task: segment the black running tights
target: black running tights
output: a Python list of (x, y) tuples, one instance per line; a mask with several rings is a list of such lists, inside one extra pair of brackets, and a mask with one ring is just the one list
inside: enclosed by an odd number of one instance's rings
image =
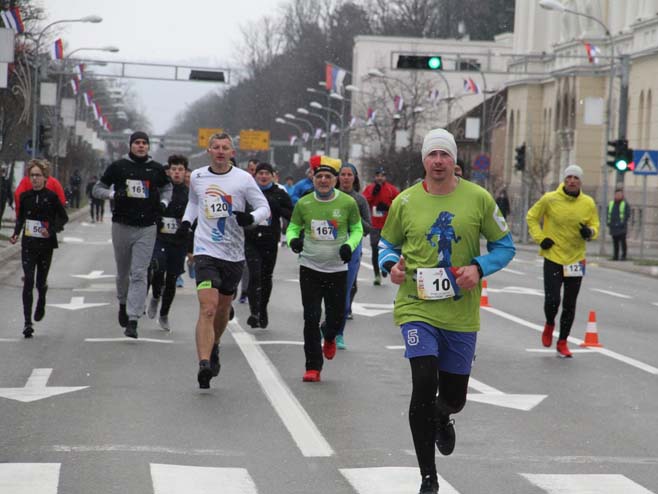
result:
[(53, 248), (34, 249), (22, 247), (22, 266), (24, 274), (24, 279), (22, 296), (24, 316), (25, 323), (30, 325), (32, 320), (33, 290), (35, 283), (35, 274), (36, 276), (36, 286), (40, 297), (44, 296), (47, 288), (47, 278), (51, 263), (53, 252)]
[(445, 422), (450, 414), (458, 413), (465, 406), (469, 375), (460, 375), (438, 370), (438, 359), (432, 356), (410, 358), (412, 377), (412, 394), (409, 409), (409, 421), (418, 463), (423, 478), (428, 475), (435, 476), (436, 472), (434, 444), (436, 425), (437, 421)]
[(176, 282), (179, 275), (171, 271), (158, 270), (153, 272), (151, 280), (152, 288), (152, 294), (154, 298), (158, 298), (162, 297), (162, 303), (160, 311), (160, 316), (167, 316), (176, 293)]
[(569, 335), (575, 317), (576, 303), (583, 277), (563, 277), (563, 266), (544, 258), (544, 285), (545, 297), (544, 308), (546, 323), (551, 324), (555, 324), (555, 320), (561, 301), (561, 293), (562, 285), (564, 285), (564, 296), (562, 302), (562, 312), (560, 318), (560, 328), (559, 339), (566, 339)]

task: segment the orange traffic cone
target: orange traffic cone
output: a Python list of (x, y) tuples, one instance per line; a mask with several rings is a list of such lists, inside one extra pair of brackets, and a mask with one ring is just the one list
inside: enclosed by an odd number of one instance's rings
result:
[(596, 316), (595, 311), (590, 311), (585, 336), (584, 342), (579, 345), (582, 347), (601, 347), (603, 346), (599, 343), (596, 322)]
[(481, 294), (480, 307), (490, 307), (489, 303), (487, 286), (487, 280), (483, 278), (482, 283), (482, 289)]

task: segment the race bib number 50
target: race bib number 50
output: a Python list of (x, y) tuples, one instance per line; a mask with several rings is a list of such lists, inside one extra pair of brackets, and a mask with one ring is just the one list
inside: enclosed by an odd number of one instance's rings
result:
[(127, 192), (127, 196), (132, 198), (145, 199), (149, 197), (149, 180), (143, 180), (127, 179), (126, 182)]
[(37, 238), (48, 238), (48, 232), (47, 228), (49, 223), (43, 221), (26, 219), (24, 230), (24, 235), (28, 237)]
[(421, 268), (417, 270), (417, 293), (419, 298), (423, 300), (440, 300), (450, 298), (456, 296), (454, 275), (445, 268)]

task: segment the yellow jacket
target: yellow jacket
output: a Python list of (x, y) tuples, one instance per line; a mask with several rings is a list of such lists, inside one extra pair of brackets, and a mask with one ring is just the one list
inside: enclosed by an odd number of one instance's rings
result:
[[(586, 242), (580, 234), (580, 223), (588, 226), (593, 232), (592, 239), (597, 238), (599, 231), (599, 218), (594, 200), (581, 190), (577, 197), (570, 196), (564, 192), (564, 185), (562, 182), (555, 191), (544, 194), (529, 210), (526, 217), (529, 231), (532, 238), (538, 245), (547, 237), (552, 239), (556, 243), (549, 249), (540, 249), (540, 255), (558, 264), (567, 265), (583, 260), (586, 254)], [(543, 219), (543, 226), (539, 224)]]

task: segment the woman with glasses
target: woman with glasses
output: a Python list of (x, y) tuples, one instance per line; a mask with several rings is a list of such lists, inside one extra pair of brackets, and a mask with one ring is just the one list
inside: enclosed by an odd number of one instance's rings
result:
[(45, 187), (49, 174), (49, 163), (45, 160), (31, 160), (28, 164), (28, 176), (33, 188), (22, 193), (19, 198), (20, 207), (13, 235), (10, 239), (11, 244), (15, 244), (22, 231), (22, 264), (24, 275), (24, 282), (22, 295), (25, 323), (23, 331), (24, 338), (31, 338), (34, 332), (32, 321), (33, 291), (35, 280), (38, 293), (38, 298), (34, 314), (34, 321), (41, 321), (45, 315), (47, 280), (52, 258), (53, 250), (58, 247), (56, 233), (62, 231), (64, 225), (68, 220), (67, 214), (57, 194)]

